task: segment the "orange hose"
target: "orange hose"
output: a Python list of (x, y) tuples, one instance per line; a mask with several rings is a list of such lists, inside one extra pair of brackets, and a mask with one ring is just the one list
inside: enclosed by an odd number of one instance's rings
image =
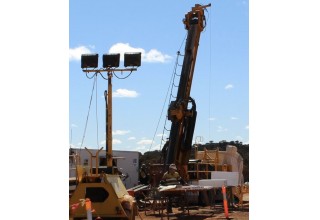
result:
[(228, 207), (226, 193), (226, 188), (223, 184), (222, 188), (223, 200), (223, 201), (225, 216), (226, 218), (230, 218), (228, 216)]

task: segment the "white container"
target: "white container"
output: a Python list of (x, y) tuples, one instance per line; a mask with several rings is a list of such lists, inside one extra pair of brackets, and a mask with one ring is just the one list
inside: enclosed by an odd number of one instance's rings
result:
[(227, 180), (225, 179), (202, 179), (204, 180), (199, 180), (199, 185), (202, 186), (206, 186), (221, 187), (224, 185), (227, 186)]
[(233, 172), (217, 171), (212, 171), (211, 174), (211, 179), (226, 179), (227, 181), (227, 186), (238, 186), (239, 184), (239, 172)]

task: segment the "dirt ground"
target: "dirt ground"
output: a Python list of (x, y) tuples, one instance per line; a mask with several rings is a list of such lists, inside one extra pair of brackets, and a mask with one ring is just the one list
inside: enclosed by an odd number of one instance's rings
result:
[[(228, 216), (226, 217), (222, 203), (218, 203), (213, 207), (207, 206), (203, 207), (199, 206), (190, 206), (189, 215), (187, 210), (183, 212), (180, 208), (174, 207), (172, 212), (168, 216), (165, 209), (162, 215), (162, 219), (179, 220), (183, 219), (184, 220), (199, 220), (222, 219), (249, 220), (249, 199), (245, 198), (243, 203), (243, 207), (232, 207), (228, 208)], [(140, 219), (141, 220), (152, 220), (161, 219), (161, 215), (157, 209), (157, 211), (149, 210), (145, 211), (140, 209), (139, 215), (135, 217), (136, 220)]]

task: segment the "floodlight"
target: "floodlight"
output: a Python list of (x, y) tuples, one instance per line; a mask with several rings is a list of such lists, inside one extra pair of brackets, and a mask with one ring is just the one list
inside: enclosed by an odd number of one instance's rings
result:
[(141, 52), (136, 52), (138, 53), (125, 53), (124, 56), (124, 65), (125, 67), (130, 66), (137, 66), (137, 67), (141, 65)]
[(97, 68), (98, 66), (98, 54), (82, 54), (81, 57), (81, 68)]
[(103, 54), (103, 68), (114, 67), (119, 67), (120, 55), (119, 53), (115, 54)]

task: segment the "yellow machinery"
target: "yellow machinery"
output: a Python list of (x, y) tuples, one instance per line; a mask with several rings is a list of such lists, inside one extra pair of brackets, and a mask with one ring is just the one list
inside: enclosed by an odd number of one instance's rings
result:
[(76, 163), (76, 175), (77, 185), (70, 199), (70, 219), (87, 219), (87, 212), (88, 208), (84, 200), (89, 199), (91, 203), (90, 208), (93, 219), (100, 217), (102, 219), (124, 219), (129, 220), (134, 219), (137, 212), (134, 198), (129, 195), (123, 183), (118, 174), (107, 174), (103, 171), (98, 171), (98, 164), (96, 164), (95, 174), (93, 174), (92, 159), (96, 158), (101, 148), (97, 153), (97, 155), (94, 156), (86, 149), (91, 156), (90, 161), (90, 169), (84, 167), (79, 164), (79, 157)]
[(193, 77), (197, 55), (201, 32), (203, 31), (206, 25), (206, 19), (203, 11), (212, 4), (204, 5), (195, 4), (191, 11), (186, 14), (183, 22), (188, 33), (185, 46), (184, 57), (180, 77), (176, 100), (170, 102), (168, 110), (168, 120), (172, 121), (171, 126), (169, 139), (163, 150), (166, 156), (165, 164), (167, 165), (175, 163), (182, 178), (186, 180), (187, 178), (187, 165), (190, 157), (192, 146), (192, 140), (196, 122), (197, 113), (195, 100), (190, 96)]
[[(81, 201), (85, 201), (85, 199), (89, 198), (91, 202), (91, 207), (93, 219), (99, 217), (102, 219), (135, 219), (136, 211), (136, 207), (134, 199), (128, 193), (122, 181), (118, 175), (102, 174), (98, 175), (85, 176), (78, 184), (70, 199), (70, 218), (74, 219), (87, 219), (87, 210), (85, 205), (81, 205)], [(76, 204), (78, 204), (77, 208), (73, 210), (71, 208)]]

